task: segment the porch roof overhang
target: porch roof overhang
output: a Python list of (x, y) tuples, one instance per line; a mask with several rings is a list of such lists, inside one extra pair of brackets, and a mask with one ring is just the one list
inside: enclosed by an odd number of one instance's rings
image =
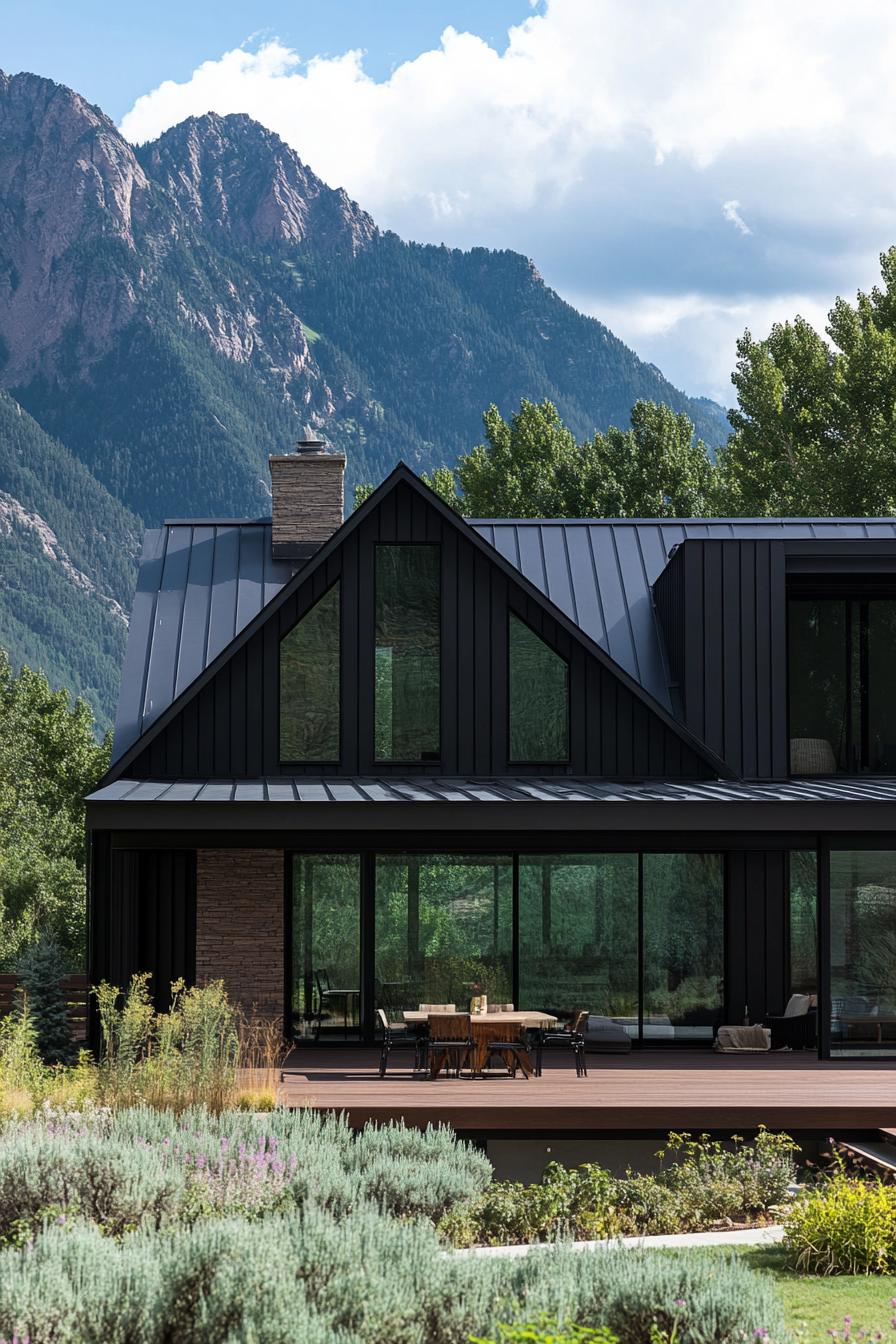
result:
[(896, 778), (824, 778), (773, 782), (648, 780), (629, 782), (563, 777), (339, 777), (279, 776), (253, 780), (115, 780), (87, 797), (87, 825), (93, 829), (177, 831), (429, 831), (670, 831), (674, 830), (796, 832), (896, 832)]

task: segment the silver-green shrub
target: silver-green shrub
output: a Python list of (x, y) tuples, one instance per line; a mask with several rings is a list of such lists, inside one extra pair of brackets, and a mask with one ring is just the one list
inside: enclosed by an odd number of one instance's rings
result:
[(186, 1172), (175, 1163), (160, 1162), (152, 1151), (87, 1133), (70, 1137), (33, 1133), (21, 1127), (17, 1133), (6, 1135), (0, 1146), (0, 1243), (28, 1238), (48, 1217), (63, 1218), (81, 1216), (115, 1236), (145, 1224), (156, 1227), (176, 1216), (181, 1209), (187, 1182)]
[(409, 1130), (398, 1124), (380, 1130), (370, 1125), (355, 1137), (344, 1120), (307, 1111), (277, 1111), (263, 1115), (190, 1108), (178, 1114), (145, 1106), (118, 1110), (99, 1108), (63, 1116), (49, 1110), (7, 1125), (0, 1148), (0, 1241), (38, 1225), (44, 1213), (81, 1214), (116, 1235), (137, 1225), (232, 1214), (260, 1216), (310, 1203), (338, 1215), (371, 1204), (396, 1217), (425, 1217), (436, 1220), (456, 1204), (471, 1200), (485, 1188), (492, 1174), (489, 1161), (447, 1129)]
[(254, 1223), (239, 1219), (220, 1219), (169, 1232), (139, 1231), (117, 1242), (84, 1227), (47, 1229), (30, 1247), (0, 1253), (0, 1334), (25, 1333), (33, 1344), (224, 1344), (239, 1340), (265, 1344), (464, 1344), (470, 1335), (496, 1333), (500, 1323), (549, 1316), (556, 1320), (608, 1326), (623, 1344), (645, 1344), (653, 1326), (666, 1331), (676, 1322), (678, 1344), (735, 1344), (765, 1329), (776, 1342), (787, 1337), (771, 1283), (728, 1260), (701, 1255), (618, 1251), (575, 1252), (544, 1247), (521, 1259), (465, 1257), (443, 1253), (430, 1224), (392, 1220), (369, 1206), (340, 1219), (312, 1206), (303, 1211)]

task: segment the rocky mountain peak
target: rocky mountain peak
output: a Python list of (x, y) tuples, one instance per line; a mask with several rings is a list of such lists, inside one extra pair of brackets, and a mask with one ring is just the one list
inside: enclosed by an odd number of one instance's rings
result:
[[(24, 232), (46, 258), (58, 257), (76, 240), (91, 234), (116, 234), (133, 247), (135, 223), (145, 214), (150, 190), (148, 180), (130, 145), (121, 136), (111, 119), (73, 90), (28, 72), (9, 76), (0, 72), (0, 194), (19, 235)], [(55, 208), (64, 201), (66, 209)]]
[(134, 256), (138, 239), (157, 214), (155, 192), (132, 150), (106, 115), (69, 88), (25, 72), (13, 76), (0, 74), (0, 312), (0, 344), (7, 356), (2, 373), (2, 385), (13, 386), (39, 373), (52, 376), (59, 366), (60, 342), (68, 326), (77, 321), (91, 333), (80, 356), (86, 362), (131, 318), (140, 269), (132, 266), (137, 281), (114, 274), (109, 264), (110, 249)]
[(243, 245), (273, 248), (309, 243), (320, 253), (357, 253), (377, 232), (373, 219), (341, 190), (328, 187), (302, 161), (297, 154), (276, 135), (246, 115), (209, 113), (185, 120), (136, 152), (148, 175), (174, 198), (182, 211), (200, 231)]

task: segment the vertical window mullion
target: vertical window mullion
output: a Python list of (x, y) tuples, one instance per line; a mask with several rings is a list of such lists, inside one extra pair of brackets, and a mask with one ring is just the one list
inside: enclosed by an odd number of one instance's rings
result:
[(643, 1048), (644, 1028), (644, 911), (643, 852), (638, 852), (638, 1045)]

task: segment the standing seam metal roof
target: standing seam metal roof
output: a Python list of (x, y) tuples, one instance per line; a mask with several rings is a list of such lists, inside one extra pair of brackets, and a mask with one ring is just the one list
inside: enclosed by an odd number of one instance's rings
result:
[(703, 803), (896, 802), (896, 779), (817, 778), (765, 783), (718, 781), (681, 782), (654, 780), (619, 782), (589, 779), (512, 777), (458, 778), (439, 777), (325, 778), (279, 776), (255, 780), (194, 780), (162, 781), (121, 779), (100, 788), (87, 799), (91, 802), (141, 803), (150, 802), (390, 803), (523, 802), (684, 802)]
[[(688, 539), (896, 539), (896, 521), (887, 519), (499, 520), (469, 520), (475, 531), (571, 619), (668, 710), (672, 709), (661, 637), (650, 591), (674, 546)], [(115, 731), (113, 761), (119, 758), (279, 592), (297, 570), (296, 562), (272, 560), (269, 520), (174, 520), (146, 533), (132, 612)]]

